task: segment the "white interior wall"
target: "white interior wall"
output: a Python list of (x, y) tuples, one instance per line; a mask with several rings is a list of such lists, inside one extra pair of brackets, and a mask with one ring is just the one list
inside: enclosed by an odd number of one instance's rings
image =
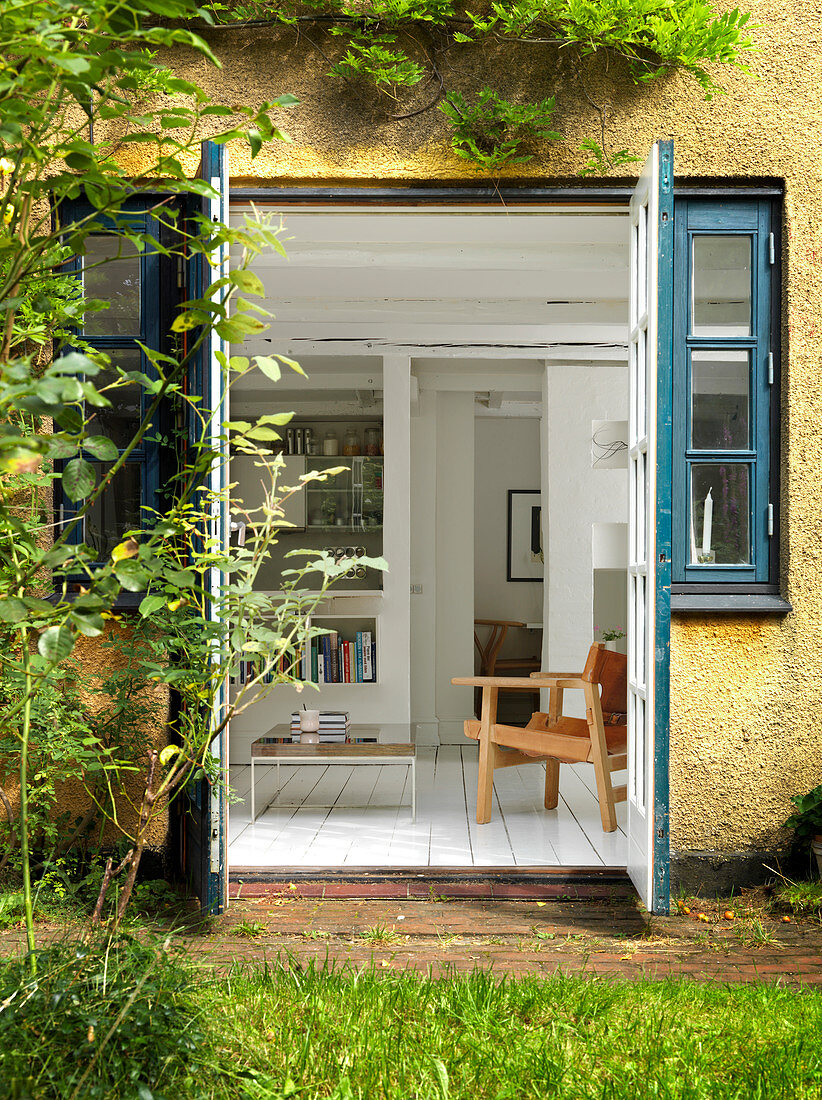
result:
[[(543, 584), (539, 582), (507, 582), (507, 494), (509, 489), (540, 489), (540, 422), (537, 418), (481, 416), (475, 419), (474, 536), (474, 614), (476, 618), (503, 619), (527, 622), (541, 622), (543, 613)], [(520, 656), (538, 651), (537, 639), (524, 631), (509, 631), (505, 646), (505, 655)]]
[(545, 630), (543, 645), (543, 667), (561, 670), (581, 668), (594, 637), (593, 588), (593, 524), (624, 524), (627, 517), (627, 469), (593, 468), (591, 442), (592, 420), (614, 421), (627, 419), (628, 383), (626, 367), (579, 363), (571, 365), (550, 364), (545, 374), (543, 392), (543, 511), (544, 515), (543, 536), (546, 541)]
[(436, 584), (436, 710), (440, 743), (462, 743), (464, 718), (473, 713), (473, 692), (471, 688), (455, 687), (450, 683), (452, 676), (473, 674), (474, 542), (474, 392), (438, 392), (436, 407)]

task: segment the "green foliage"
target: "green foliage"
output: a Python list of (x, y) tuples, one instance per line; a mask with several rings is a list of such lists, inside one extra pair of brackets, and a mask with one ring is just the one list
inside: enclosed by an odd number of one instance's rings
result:
[[(271, 483), (248, 548), (224, 546), (212, 520), (217, 510), (244, 506), (208, 486), (208, 472), (225, 460), (209, 410), (188, 390), (187, 381), (211, 333), (235, 344), (265, 331), (269, 314), (252, 300), (265, 292), (249, 265), (262, 251), (283, 254), (276, 227), (255, 218), (230, 227), (196, 211), (216, 193), (209, 182), (189, 176), (182, 159), (198, 149), (201, 129), (229, 124), (211, 140), (247, 139), (253, 157), (267, 140), (282, 137), (271, 112), (296, 101), (289, 94), (259, 105), (216, 104), (204, 90), (155, 65), (155, 51), (186, 49), (217, 65), (208, 44), (189, 27), (205, 13), (191, 0), (35, 1), (2, 6), (0, 11), (0, 186), (0, 616), (5, 644), (0, 652), (0, 725), (19, 783), (19, 847), (29, 946), (33, 949), (32, 854), (49, 859), (97, 822), (110, 822), (131, 846), (115, 919), (122, 920), (150, 832), (172, 798), (195, 776), (222, 782), (208, 745), (231, 716), (294, 674), (279, 659), (312, 634), (306, 620), (327, 589), (351, 564), (303, 553), (286, 577), (283, 601), (255, 592), (255, 580), (275, 541), (284, 516), (277, 479), (281, 464), (268, 449), (289, 416), (269, 415), (230, 428), (234, 448), (257, 456)], [(162, 349), (143, 347), (148, 371), (126, 370), (73, 333), (86, 311), (106, 304), (84, 302), (66, 279), (65, 263), (81, 255), (89, 234), (104, 233), (140, 252), (210, 267), (214, 251), (233, 252), (232, 270), (180, 305)], [(169, 480), (162, 510), (123, 538), (104, 561), (84, 522), (136, 448), (156, 429), (161, 406), (177, 426), (163, 441), (177, 452), (179, 474)], [(101, 679), (86, 686), (96, 705), (79, 706), (63, 672), (79, 638), (106, 635), (128, 656), (128, 671), (115, 688)], [(143, 417), (126, 446), (117, 447), (96, 428), (95, 411), (114, 406), (124, 385), (140, 392)], [(47, 823), (64, 781), (84, 783), (91, 810), (75, 833)], [(241, 655), (260, 655), (260, 672), (213, 721), (226, 676)], [(257, 367), (270, 379), (300, 366), (284, 356), (221, 361), (227, 380)], [(123, 591), (143, 593), (138, 629), (118, 636), (117, 602)], [(156, 730), (164, 728), (169, 689), (176, 693), (174, 747), (156, 751)], [(134, 202), (147, 194), (157, 234), (133, 218)], [(127, 174), (121, 163), (124, 146), (138, 144), (142, 169)], [(65, 497), (76, 504), (72, 515), (55, 528), (51, 504)], [(154, 744), (134, 734), (153, 707)], [(92, 208), (87, 215), (66, 203), (82, 193)], [(311, 596), (300, 591), (302, 579), (320, 577)], [(226, 582), (215, 592), (210, 578), (222, 574)]]
[(38, 951), (37, 979), (29, 977), (24, 957), (5, 960), (0, 965), (0, 1086), (2, 1096), (43, 1100), (87, 1100), (117, 1097), (121, 1100), (149, 1100), (178, 1095), (175, 1084), (186, 1080), (192, 1066), (207, 1058), (207, 1038), (202, 1012), (196, 1002), (194, 976), (161, 948), (124, 938), (117, 942), (101, 940), (87, 945), (57, 945)]
[(822, 834), (822, 784), (802, 796), (796, 796), (791, 799), (796, 811), (785, 821), (785, 826), (793, 830), (797, 843), (803, 847), (807, 847), (814, 836)]
[[(523, 45), (528, 48), (530, 82), (538, 85), (542, 73), (546, 74), (546, 89), (554, 90), (560, 58), (570, 58), (569, 70), (584, 94), (583, 61), (596, 56), (622, 63), (616, 70), (639, 86), (679, 69), (698, 82), (708, 99), (722, 90), (716, 69), (723, 66), (746, 69), (745, 57), (753, 48), (750, 15), (736, 8), (718, 14), (705, 0), (497, 0), (468, 11), (455, 0), (239, 0), (211, 0), (208, 6), (217, 24), (283, 24), (301, 28), (300, 40), (324, 51), (318, 40), (325, 34), (342, 40), (345, 53), (331, 68), (331, 75), (374, 87), (378, 99), (388, 96), (385, 112), (388, 119), (410, 118), (440, 104), (454, 129), (453, 146), (456, 154), (489, 171), (534, 159), (537, 142), (563, 140), (545, 121), (545, 98), (515, 106), (504, 99), (501, 91), (476, 88), (459, 94), (447, 84), (458, 77), (462, 88), (473, 66), (460, 67), (465, 54), (494, 50), (493, 65), (504, 67), (507, 57), (520, 69)], [(635, 161), (626, 149), (610, 155), (590, 138), (581, 145), (588, 158), (580, 174), (602, 174)], [(421, 103), (418, 90), (424, 82), (435, 90)], [(396, 111), (404, 89), (407, 110)], [(525, 112), (516, 126), (516, 112)]]
[(514, 105), (487, 87), (480, 91), (475, 102), (470, 104), (457, 92), (450, 93), (439, 107), (451, 121), (454, 129), (452, 144), (457, 155), (472, 162), (479, 168), (490, 170), (498, 169), (507, 163), (522, 163), (532, 159), (533, 153), (527, 151), (527, 147), (539, 141), (560, 139), (560, 135), (549, 128), (555, 105), (553, 98), (534, 104)]
[(418, 84), (423, 78), (425, 71), (421, 65), (409, 59), (403, 51), (391, 48), (397, 41), (396, 36), (382, 34), (369, 42), (358, 40), (351, 41), (347, 53), (330, 71), (332, 75), (347, 77), (362, 77), (377, 86), (387, 85), (394, 86), (400, 85), (408, 87)]

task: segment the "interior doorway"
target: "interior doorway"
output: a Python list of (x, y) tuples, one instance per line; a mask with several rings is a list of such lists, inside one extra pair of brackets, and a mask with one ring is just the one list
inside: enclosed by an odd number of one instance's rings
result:
[[(380, 545), (391, 567), (386, 576), (355, 578), (323, 608), (323, 624), (354, 645), (365, 634), (374, 648), (375, 679), (320, 684), (320, 708), (348, 712), (352, 724), (416, 745), (416, 820), (411, 821), (410, 769), (384, 764), (373, 767), (284, 765), (255, 767), (257, 820), (252, 823), (250, 749), (255, 739), (287, 726), (298, 695), (280, 688), (231, 727), (229, 764), (232, 784), (241, 801), (230, 806), (229, 859), (230, 868), (624, 867), (627, 859), (623, 804), (616, 833), (602, 833), (591, 766), (563, 765), (558, 810), (543, 809), (541, 766), (507, 769), (497, 779), (497, 812), (489, 824), (478, 826), (471, 811), (476, 789), (476, 746), (463, 737), (462, 724), (475, 707), (471, 691), (451, 685), (450, 678), (475, 670), (474, 620), (506, 618), (526, 623), (509, 655), (538, 657), (543, 667), (580, 668), (597, 631), (626, 629), (627, 433), (627, 359), (629, 220), (623, 206), (513, 208), (294, 208), (285, 212), (290, 263), (264, 256), (256, 266), (278, 321), (264, 343), (243, 353), (278, 351), (300, 359), (310, 378), (306, 385), (272, 388), (251, 373), (235, 395), (259, 411), (296, 410), (295, 424), (314, 439), (358, 437), (360, 484), (383, 496), (365, 524), (347, 502), (357, 483), (306, 504), (296, 528), (322, 545)], [(542, 577), (510, 577), (510, 556), (520, 554), (520, 502), (540, 511), (540, 547), (525, 546), (533, 568), (542, 557)], [(367, 431), (378, 433), (380, 455), (365, 455)], [(534, 501), (512, 500), (508, 493), (531, 493)]]

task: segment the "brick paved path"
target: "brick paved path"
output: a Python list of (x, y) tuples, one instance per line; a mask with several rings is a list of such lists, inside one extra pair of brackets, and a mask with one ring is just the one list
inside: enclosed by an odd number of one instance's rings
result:
[(361, 885), (343, 889), (342, 894), (400, 894), (395, 897), (340, 897), (340, 885), (332, 889), (321, 884), (242, 885), (226, 916), (220, 917), (211, 933), (186, 939), (192, 949), (222, 966), (233, 960), (283, 959), (286, 963), (371, 966), (381, 969), (410, 969), (426, 973), (466, 972), (478, 967), (513, 975), (559, 973), (634, 978), (663, 978), (678, 976), (721, 981), (782, 981), (812, 985), (822, 984), (822, 925), (816, 922), (782, 923), (780, 916), (766, 916), (737, 902), (734, 921), (723, 920), (724, 906), (702, 905), (707, 921), (700, 921), (696, 911), (671, 917), (648, 917), (628, 886), (617, 884), (590, 887), (495, 885), (490, 899), (488, 887), (475, 884), (435, 885), (411, 883), (386, 887)]
[[(244, 884), (226, 915), (172, 936), (173, 942), (205, 964), (223, 970), (234, 962), (282, 961), (287, 965), (372, 966), (379, 970), (409, 970), (436, 975), (485, 968), (511, 976), (563, 974), (625, 978), (685, 977), (725, 982), (771, 981), (822, 985), (822, 925), (817, 921), (784, 922), (736, 899), (734, 921), (723, 920), (724, 905), (706, 903), (673, 917), (649, 917), (627, 887), (618, 885), (580, 889), (495, 886), (495, 893), (510, 896), (488, 897), (489, 888), (473, 889), (473, 884), (371, 889), (358, 888), (343, 893), (398, 893), (397, 897), (345, 897), (321, 884), (283, 884), (273, 887)], [(22, 930), (0, 932), (0, 953), (24, 948)], [(41, 939), (65, 935), (65, 930), (42, 926)]]

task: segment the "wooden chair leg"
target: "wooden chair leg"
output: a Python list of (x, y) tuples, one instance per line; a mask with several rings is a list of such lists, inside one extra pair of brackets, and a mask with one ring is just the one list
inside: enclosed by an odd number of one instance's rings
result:
[(477, 824), (490, 822), (492, 810), (494, 764), (494, 754), (491, 733), (496, 720), (498, 689), (493, 687), (484, 687), (483, 691), (479, 737), (479, 759), (477, 801)]
[(559, 777), (560, 761), (549, 757), (546, 761), (546, 769), (544, 803), (545, 809), (553, 809), (558, 805), (559, 789)]
[(585, 687), (586, 705), (586, 714), (591, 738), (592, 754), (603, 832), (613, 832), (617, 829), (616, 809), (611, 779), (598, 685), (592, 684)]

